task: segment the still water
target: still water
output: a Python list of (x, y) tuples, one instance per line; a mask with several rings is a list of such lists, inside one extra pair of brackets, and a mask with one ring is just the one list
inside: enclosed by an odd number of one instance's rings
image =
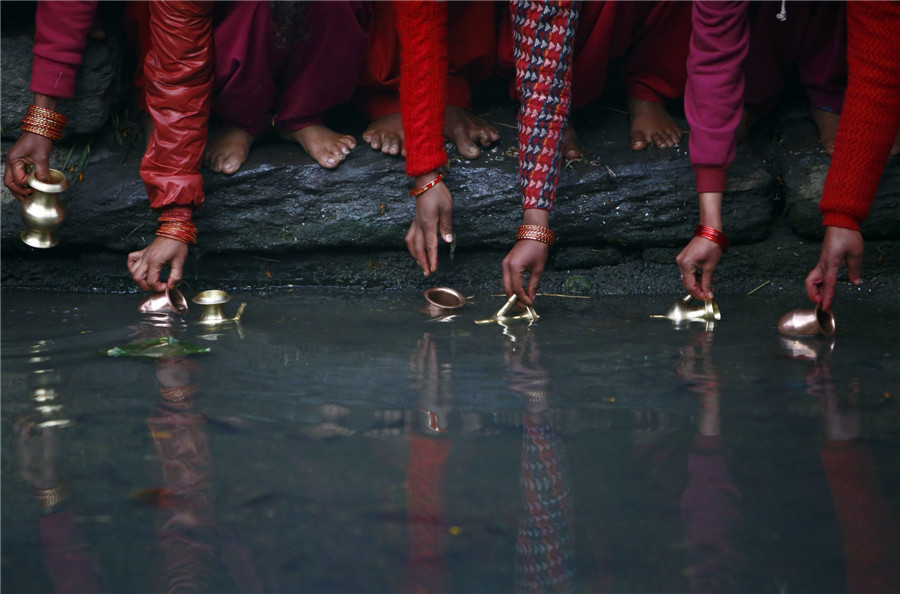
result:
[[(422, 312), (423, 295), (304, 291), (236, 296), (225, 313), (248, 303), (240, 325), (199, 326), (197, 306), (167, 325), (136, 312), (140, 297), (3, 292), (2, 297), (2, 587), (4, 592), (655, 592), (897, 592), (900, 554), (900, 305), (870, 297), (845, 298), (836, 305), (837, 339), (785, 344), (775, 331), (780, 314), (805, 304), (802, 298), (721, 296), (722, 320), (711, 330), (700, 324), (680, 329), (648, 315), (666, 311), (670, 298), (539, 298), (537, 324), (475, 325), (503, 305), (501, 296), (477, 295), (452, 318), (434, 318)], [(108, 357), (99, 352), (162, 336), (209, 348), (209, 353), (162, 359)]]

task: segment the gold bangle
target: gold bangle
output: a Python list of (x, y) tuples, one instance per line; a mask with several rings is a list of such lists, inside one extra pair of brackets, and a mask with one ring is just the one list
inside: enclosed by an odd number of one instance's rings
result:
[(555, 241), (555, 234), (548, 228), (537, 225), (519, 225), (517, 233), (516, 240), (524, 240), (522, 239), (534, 240), (542, 242), (552, 246)]
[(54, 487), (46, 489), (34, 489), (33, 494), (35, 498), (44, 510), (57, 505), (61, 503), (67, 499), (69, 495), (65, 485), (61, 484)]
[(445, 176), (445, 172), (439, 172), (437, 177), (432, 180), (421, 187), (414, 188), (408, 192), (411, 197), (416, 197), (420, 195), (436, 185), (438, 183), (442, 181)]

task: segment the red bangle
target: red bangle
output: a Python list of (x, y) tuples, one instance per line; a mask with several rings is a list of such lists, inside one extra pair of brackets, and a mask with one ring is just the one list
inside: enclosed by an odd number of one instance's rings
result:
[(548, 228), (537, 225), (519, 225), (517, 232), (516, 239), (521, 240), (526, 239), (539, 241), (552, 246), (555, 241), (555, 234)]
[(408, 194), (412, 197), (416, 197), (433, 187), (438, 183), (441, 182), (445, 175), (442, 171), (437, 177), (424, 185), (420, 187), (411, 189)]
[(188, 221), (162, 217), (158, 220), (161, 224), (156, 233), (157, 236), (171, 239), (191, 245), (196, 244), (197, 233), (197, 228), (192, 222)]
[(721, 247), (723, 253), (727, 252), (730, 244), (725, 234), (718, 230), (708, 226), (702, 225), (698, 225), (694, 230), (693, 237), (701, 237), (717, 244)]

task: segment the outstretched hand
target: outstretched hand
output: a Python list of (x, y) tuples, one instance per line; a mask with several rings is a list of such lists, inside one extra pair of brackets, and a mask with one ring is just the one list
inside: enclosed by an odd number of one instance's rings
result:
[[(549, 252), (550, 246), (544, 242), (528, 239), (518, 240), (502, 262), (503, 272), (503, 289), (507, 296), (516, 295), (519, 301), (527, 305), (532, 305), (534, 300), (541, 276), (545, 266)], [(527, 288), (523, 286), (523, 275), (526, 271), (530, 275)]]
[(33, 191), (27, 184), (28, 166), (34, 166), (35, 176), (39, 181), (49, 181), (49, 156), (52, 146), (52, 141), (48, 138), (29, 132), (24, 131), (22, 135), (7, 153), (4, 177), (4, 184), (17, 199), (21, 201), (26, 199)]
[[(146, 248), (139, 251), (133, 252), (128, 255), (127, 266), (134, 280), (143, 291), (162, 292), (169, 288), (174, 288), (182, 277), (184, 263), (188, 254), (188, 245), (179, 241), (163, 237), (158, 237)], [(165, 265), (171, 267), (167, 282), (160, 282), (160, 272)]]
[(857, 286), (861, 284), (862, 260), (864, 248), (864, 243), (861, 233), (856, 230), (831, 226), (827, 226), (818, 264), (810, 271), (805, 280), (806, 291), (810, 299), (821, 306), (824, 311), (830, 311), (837, 281), (837, 275), (841, 267), (846, 264), (849, 278), (851, 283)]
[[(421, 267), (426, 277), (433, 273), (437, 270), (438, 258), (438, 233), (446, 243), (452, 243), (453, 239), (451, 218), (452, 212), (452, 197), (449, 190), (442, 181), (416, 197), (415, 217), (406, 235), (405, 240), (410, 253)], [(426, 183), (435, 177), (432, 176), (421, 183)], [(419, 178), (417, 178), (416, 184), (419, 185)], [(424, 178), (429, 176), (419, 176)]]
[(714, 295), (713, 285), (715, 281), (714, 273), (717, 265), (722, 255), (722, 249), (717, 243), (702, 237), (694, 237), (676, 257), (676, 262), (682, 276), (682, 281), (685, 289), (695, 298), (702, 300), (712, 299)]

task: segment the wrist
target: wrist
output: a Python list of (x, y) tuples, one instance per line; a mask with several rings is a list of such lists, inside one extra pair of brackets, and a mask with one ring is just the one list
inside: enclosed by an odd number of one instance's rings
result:
[(528, 209), (523, 212), (522, 225), (536, 225), (549, 228), (549, 219), (550, 215), (549, 211), (541, 209)]
[(434, 171), (429, 173), (414, 177), (414, 188), (409, 191), (409, 195), (416, 198), (441, 182), (445, 176), (445, 173), (441, 171)]

